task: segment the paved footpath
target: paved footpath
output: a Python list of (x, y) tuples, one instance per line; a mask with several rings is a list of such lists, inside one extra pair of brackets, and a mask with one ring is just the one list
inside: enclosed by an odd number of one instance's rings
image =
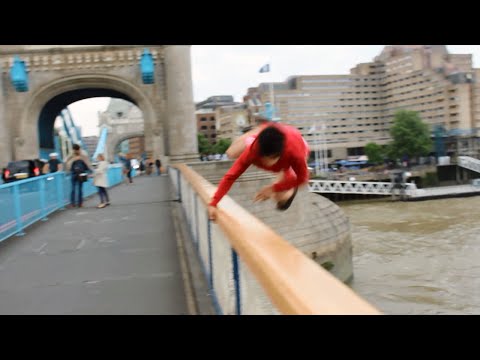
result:
[(168, 177), (147, 176), (134, 179), (134, 185), (121, 185), (109, 190), (111, 205), (104, 209), (97, 209), (98, 197), (94, 196), (86, 201), (82, 209), (70, 209), (51, 214), (47, 222), (39, 222), (28, 228), (24, 237), (14, 237), (0, 243), (0, 314), (188, 314), (183, 281), (177, 249), (176, 236), (172, 218)]

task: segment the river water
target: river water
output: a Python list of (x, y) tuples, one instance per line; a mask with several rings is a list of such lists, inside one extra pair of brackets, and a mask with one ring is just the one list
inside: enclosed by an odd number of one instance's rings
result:
[(480, 314), (480, 196), (475, 197), (437, 200), (417, 202), (392, 202), (388, 201), (358, 202), (342, 202), (338, 204), (349, 216), (352, 228), (354, 279), (351, 285), (355, 291), (385, 314)]

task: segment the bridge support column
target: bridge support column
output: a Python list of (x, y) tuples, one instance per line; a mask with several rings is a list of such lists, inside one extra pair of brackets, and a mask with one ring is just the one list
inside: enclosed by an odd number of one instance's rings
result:
[(183, 162), (198, 161), (197, 129), (194, 111), (195, 107), (193, 99), (191, 64), (190, 45), (174, 45), (166, 47), (165, 52), (166, 77), (167, 87), (167, 113), (168, 125), (169, 147), (168, 152), (171, 162)]
[(12, 138), (11, 129), (8, 123), (7, 111), (6, 107), (6, 103), (3, 90), (4, 88), (2, 77), (0, 77), (0, 169), (6, 166), (9, 161), (12, 160), (12, 152), (10, 139)]

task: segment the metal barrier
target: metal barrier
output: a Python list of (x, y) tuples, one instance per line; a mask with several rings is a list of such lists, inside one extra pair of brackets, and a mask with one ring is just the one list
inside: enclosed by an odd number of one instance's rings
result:
[(170, 168), (169, 174), (182, 207), (185, 218), (204, 270), (217, 313), (230, 315), (255, 314), (381, 314), (375, 308), (362, 299), (344, 284), (240, 206), (227, 196), (222, 201), (215, 224), (208, 219), (207, 205), (215, 190), (214, 186), (186, 165), (182, 164)]
[[(71, 187), (71, 175), (63, 172), (58, 172), (33, 178), (17, 181), (7, 184), (0, 185), (0, 242), (14, 235), (24, 235), (23, 229), (40, 220), (46, 221), (51, 213), (63, 208), (70, 203)], [(117, 185), (123, 181), (122, 165), (111, 165), (107, 175), (109, 187)], [(89, 179), (83, 186), (83, 197), (86, 198), (96, 193), (97, 189), (93, 184), (93, 180)]]
[(480, 173), (480, 160), (478, 159), (466, 156), (459, 156), (458, 159), (458, 164), (459, 166), (470, 170), (475, 172)]
[(395, 184), (388, 182), (371, 182), (349, 181), (312, 180), (309, 180), (309, 191), (316, 193), (328, 193), (351, 194), (378, 195), (383, 196), (394, 194), (403, 194), (407, 196), (414, 196), (417, 190), (416, 184), (410, 183), (403, 183), (401, 189), (395, 187)]

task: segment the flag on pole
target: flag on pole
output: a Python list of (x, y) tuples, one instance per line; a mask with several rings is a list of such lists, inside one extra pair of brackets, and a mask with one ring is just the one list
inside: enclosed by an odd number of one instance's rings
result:
[(259, 73), (263, 73), (270, 72), (270, 64), (267, 64), (263, 66), (259, 71)]

